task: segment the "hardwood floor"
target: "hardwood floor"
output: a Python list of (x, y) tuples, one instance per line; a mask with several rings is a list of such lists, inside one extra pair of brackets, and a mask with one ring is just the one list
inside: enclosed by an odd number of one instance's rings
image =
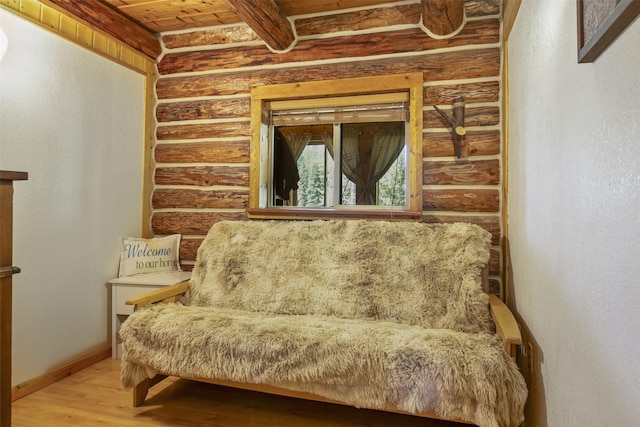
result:
[(465, 425), (396, 414), (357, 409), (349, 407), (262, 394), (172, 378), (166, 380), (152, 389), (144, 406), (133, 408), (131, 391), (123, 389), (119, 378), (120, 360), (106, 359), (86, 369), (12, 403), (13, 427), (66, 426), (72, 425), (84, 427), (101, 426), (125, 427), (130, 426), (205, 426), (228, 427), (339, 427), (357, 426), (362, 427), (460, 427)]

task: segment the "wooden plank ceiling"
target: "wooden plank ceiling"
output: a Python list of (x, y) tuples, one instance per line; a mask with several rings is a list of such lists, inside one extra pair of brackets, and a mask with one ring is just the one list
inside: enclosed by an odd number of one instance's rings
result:
[[(295, 35), (288, 17), (294, 16), (338, 11), (406, 0), (82, 0), (39, 0), (53, 7), (84, 22), (91, 27), (107, 34), (127, 44), (152, 59), (157, 59), (161, 52), (158, 34), (179, 30), (246, 23), (270, 47), (275, 51), (283, 51), (290, 47), (295, 39)], [(426, 28), (438, 35), (446, 35), (457, 29), (462, 24), (464, 0), (421, 0), (423, 21)]]
[[(244, 3), (236, 0), (111, 0), (103, 0), (134, 21), (156, 33), (202, 27), (234, 24), (244, 22), (233, 5)], [(275, 4), (286, 16), (290, 16), (331, 11), (394, 2), (387, 0), (275, 0)]]

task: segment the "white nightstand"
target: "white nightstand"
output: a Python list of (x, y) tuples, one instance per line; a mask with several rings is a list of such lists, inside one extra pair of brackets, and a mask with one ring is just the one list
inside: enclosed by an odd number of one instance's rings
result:
[(118, 334), (121, 325), (133, 311), (133, 306), (127, 305), (124, 302), (129, 299), (157, 289), (190, 279), (191, 275), (191, 271), (177, 271), (173, 272), (143, 274), (132, 276), (117, 278), (110, 280), (112, 296), (112, 358), (120, 358), (122, 353), (121, 345), (121, 341)]

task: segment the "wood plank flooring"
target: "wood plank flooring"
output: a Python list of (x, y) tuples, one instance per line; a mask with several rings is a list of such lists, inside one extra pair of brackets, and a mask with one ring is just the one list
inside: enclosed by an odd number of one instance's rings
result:
[(275, 396), (172, 378), (165, 380), (151, 390), (145, 405), (133, 408), (131, 391), (123, 389), (119, 378), (120, 360), (107, 359), (12, 403), (13, 427), (49, 427), (74, 425), (83, 427), (176, 426), (257, 427), (457, 427), (465, 426), (460, 424), (336, 405)]

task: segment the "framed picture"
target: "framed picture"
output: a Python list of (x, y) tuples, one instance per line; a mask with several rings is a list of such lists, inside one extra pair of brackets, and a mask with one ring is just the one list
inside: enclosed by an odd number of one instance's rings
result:
[(629, 25), (640, 13), (640, 0), (577, 0), (578, 36), (578, 63), (594, 62), (598, 57)]

